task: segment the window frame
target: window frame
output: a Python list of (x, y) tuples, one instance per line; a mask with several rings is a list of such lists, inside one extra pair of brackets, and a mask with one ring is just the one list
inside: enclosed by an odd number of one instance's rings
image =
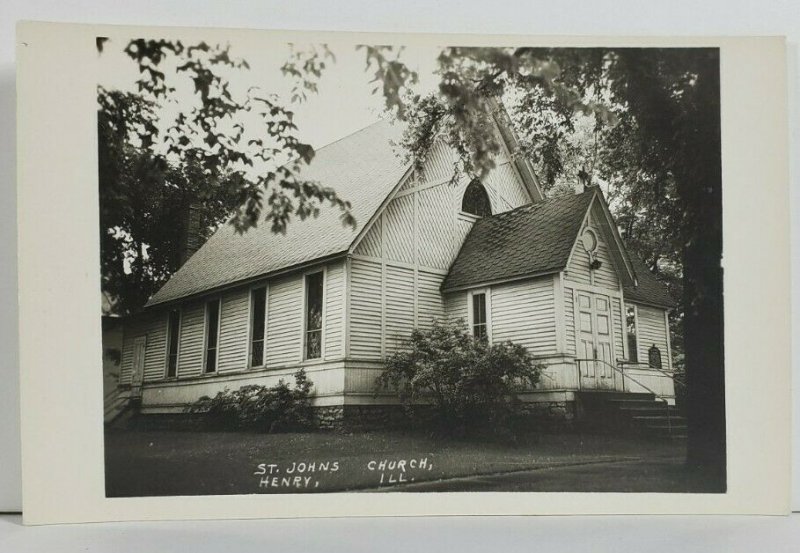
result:
[[(201, 376), (213, 376), (219, 374), (219, 361), (220, 339), (222, 315), (222, 297), (218, 296), (214, 298), (206, 300), (204, 306), (204, 328), (203, 351), (203, 359), (201, 369)], [(218, 310), (216, 334), (216, 341), (214, 365), (214, 371), (207, 370), (208, 356), (209, 320), (209, 305), (215, 301), (218, 306)]]
[[(459, 207), (459, 216), (466, 217), (476, 220), (480, 219), (486, 216), (490, 216), (494, 215), (494, 208), (492, 205), (491, 198), (489, 195), (485, 185), (478, 179), (473, 179), (467, 183), (467, 184), (460, 196), (458, 207)], [(468, 191), (473, 184), (477, 184), (482, 191), (486, 199), (489, 210), (489, 215), (480, 215), (464, 210), (464, 201)]]
[[(269, 296), (269, 282), (263, 282), (250, 286), (248, 296), (248, 331), (247, 350), (246, 369), (262, 368), (266, 366), (266, 355)], [(260, 289), (264, 289), (264, 322), (262, 339), (262, 361), (259, 365), (252, 364), (252, 351), (254, 324), (254, 310), (253, 295), (255, 291)]]
[[(304, 272), (302, 276), (302, 300), (301, 351), (300, 359), (302, 363), (312, 363), (324, 361), (326, 355), (325, 346), (326, 309), (327, 297), (326, 287), (327, 279), (327, 266), (313, 269)], [(317, 274), (322, 274), (322, 288), (320, 333), (320, 356), (310, 358), (307, 356), (308, 324), (308, 285), (309, 277)]]
[[(639, 363), (639, 352), (638, 348), (639, 344), (639, 337), (638, 308), (636, 304), (628, 303), (623, 303), (625, 311), (625, 345), (628, 363)], [(635, 360), (632, 354), (629, 340), (630, 334), (628, 331), (628, 325), (627, 321), (628, 317), (628, 310), (630, 307), (633, 311), (633, 319), (635, 343), (635, 352), (634, 350)]]
[(486, 337), (488, 344), (492, 343), (491, 288), (487, 287), (468, 291), (467, 295), (468, 327), (469, 332), (472, 337), (475, 338), (474, 329), (474, 311), (473, 298), (474, 296), (483, 294), (485, 297), (485, 315)]
[[(183, 320), (183, 310), (181, 306), (168, 310), (166, 316), (167, 320), (166, 327), (166, 342), (164, 378), (167, 379), (178, 379), (178, 372), (180, 356), (181, 339), (181, 335)], [(169, 376), (170, 349), (171, 345), (171, 334), (170, 315), (174, 312), (178, 313), (177, 335), (176, 337), (175, 374)]]

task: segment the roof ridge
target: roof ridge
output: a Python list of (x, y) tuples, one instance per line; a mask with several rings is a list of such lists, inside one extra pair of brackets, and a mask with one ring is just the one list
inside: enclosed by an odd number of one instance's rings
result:
[(383, 122), (389, 122), (389, 120), (383, 117), (379, 117), (376, 121), (340, 137), (315, 149), (317, 153), (326, 148), (362, 132), (363, 132)]
[(590, 189), (582, 192), (571, 195), (564, 195), (547, 198), (539, 202), (533, 202), (499, 213), (482, 218), (481, 220), (489, 220), (498, 219), (502, 217), (517, 213), (524, 211), (529, 211), (535, 208), (539, 208), (559, 201), (570, 199), (574, 199), (581, 196), (590, 194), (594, 191)]

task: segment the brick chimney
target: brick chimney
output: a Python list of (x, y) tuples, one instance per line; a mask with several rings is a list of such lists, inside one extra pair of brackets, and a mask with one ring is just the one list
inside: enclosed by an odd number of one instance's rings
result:
[(185, 231), (183, 247), (181, 252), (180, 263), (181, 267), (202, 245), (203, 241), (201, 234), (201, 208), (199, 204), (193, 202), (189, 206), (184, 217), (185, 223)]

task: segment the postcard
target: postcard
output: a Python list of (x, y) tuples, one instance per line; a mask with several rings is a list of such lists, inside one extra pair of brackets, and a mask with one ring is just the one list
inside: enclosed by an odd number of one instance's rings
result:
[(785, 54), (782, 38), (620, 38), (363, 34), (22, 23), (18, 30), (20, 324), (23, 444), (23, 511), (27, 523), (146, 519), (383, 515), (673, 513), (787, 513), (789, 508), (789, 226)]

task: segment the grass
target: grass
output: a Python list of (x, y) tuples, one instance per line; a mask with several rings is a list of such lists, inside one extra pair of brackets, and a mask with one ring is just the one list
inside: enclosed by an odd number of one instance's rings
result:
[[(106, 434), (106, 487), (108, 497), (323, 492), (388, 488), (413, 491), (431, 490), (490, 489), (494, 491), (528, 489), (531, 481), (542, 480), (543, 491), (592, 491), (604, 466), (617, 477), (600, 481), (608, 491), (684, 491), (693, 485), (683, 477), (682, 462), (684, 451), (682, 444), (649, 442), (618, 437), (569, 434), (527, 436), (515, 445), (435, 438), (419, 434), (383, 432), (351, 434), (315, 433), (264, 434), (224, 432), (110, 431)], [(637, 479), (614, 464), (637, 466), (634, 472), (647, 477)]]

